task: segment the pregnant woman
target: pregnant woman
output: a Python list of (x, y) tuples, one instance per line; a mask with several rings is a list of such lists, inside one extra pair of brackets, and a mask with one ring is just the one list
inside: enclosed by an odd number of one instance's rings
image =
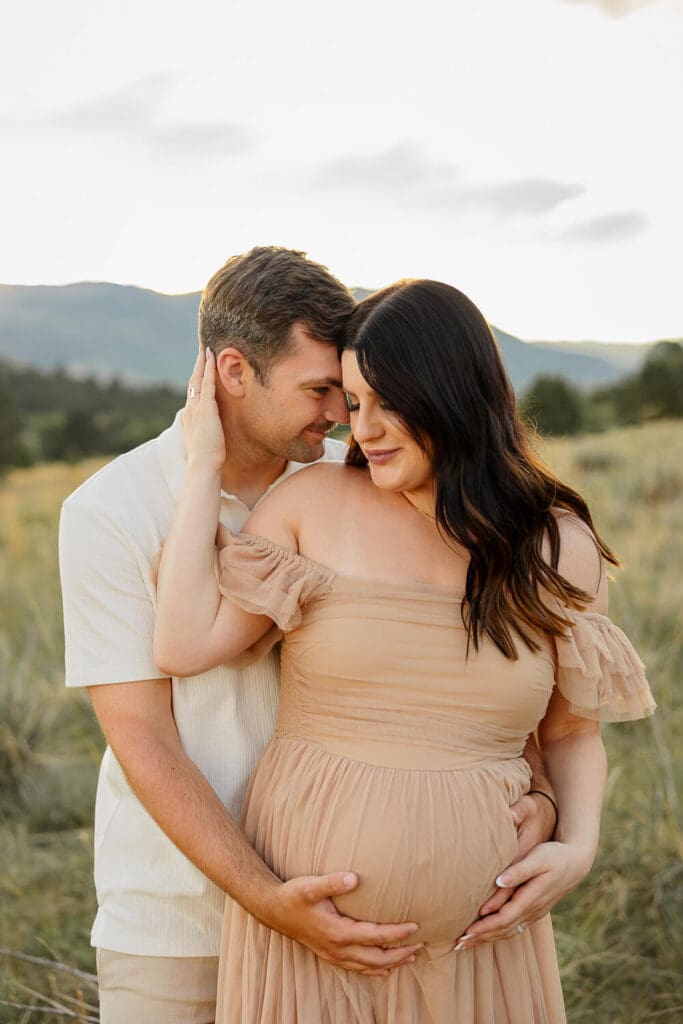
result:
[(545, 850), (550, 862), (571, 854), (588, 868), (596, 854), (605, 770), (598, 719), (639, 718), (655, 709), (640, 662), (624, 635), (607, 620), (604, 562), (617, 560), (598, 536), (584, 500), (545, 469), (529, 446), (493, 336), (479, 311), (457, 290), (434, 281), (402, 282), (361, 302), (350, 319), (342, 365), (354, 439), (347, 465), (317, 465), (293, 475), (258, 505), (240, 537), (222, 536), (217, 581), (210, 559), (218, 519), (220, 455), (207, 441), (215, 363), (208, 355), (201, 400), (187, 422), (190, 472), (159, 571), (158, 663), (178, 674), (218, 663), (282, 638), (282, 700), (277, 731), (255, 771), (243, 811), (243, 828), (250, 842), (280, 878), (354, 868), (361, 880), (356, 890), (336, 900), (339, 911), (362, 920), (418, 922), (414, 960), (383, 976), (367, 976), (332, 966), (289, 938), (270, 930), (228, 899), (223, 935), (218, 1020), (227, 1024), (558, 1024), (565, 1019), (550, 919), (546, 914), (491, 943), (470, 947), (461, 934), (492, 892), (492, 881), (516, 853), (516, 831), (508, 809), (529, 787), (529, 767), (521, 756), (528, 734), (536, 729), (560, 809), (556, 838)]

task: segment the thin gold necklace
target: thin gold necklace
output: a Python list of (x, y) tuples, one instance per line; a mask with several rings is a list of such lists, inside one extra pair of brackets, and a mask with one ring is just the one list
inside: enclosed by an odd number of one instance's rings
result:
[(433, 522), (436, 522), (436, 517), (434, 513), (431, 513), (421, 508), (409, 499), (405, 493), (406, 492), (400, 492), (405, 501), (409, 504), (412, 509), (416, 511), (421, 515), (427, 518)]

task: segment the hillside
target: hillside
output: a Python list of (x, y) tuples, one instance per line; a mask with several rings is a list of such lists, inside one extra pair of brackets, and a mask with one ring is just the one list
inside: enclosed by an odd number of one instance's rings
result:
[(637, 371), (641, 366), (654, 343), (610, 343), (586, 341), (587, 342), (528, 342), (532, 345), (572, 354), (581, 354), (586, 355), (604, 360), (629, 374)]
[[(103, 283), (81, 283), (58, 287), (0, 285), (0, 357), (43, 369), (63, 368), (72, 374), (92, 374), (142, 383), (164, 383), (183, 388), (192, 359), (200, 294), (167, 295), (140, 288)], [(609, 345), (594, 354), (581, 346), (530, 344), (494, 327), (515, 389), (523, 391), (538, 374), (562, 375), (581, 388), (613, 382), (629, 371), (618, 359), (610, 359)], [(368, 290), (356, 289), (355, 294), (362, 298)]]

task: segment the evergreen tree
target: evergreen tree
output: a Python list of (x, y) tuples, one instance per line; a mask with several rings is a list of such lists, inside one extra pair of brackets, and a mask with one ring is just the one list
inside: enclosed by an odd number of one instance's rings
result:
[(640, 373), (640, 381), (645, 417), (679, 417), (683, 415), (683, 343), (676, 341), (662, 341), (655, 345), (649, 354)]
[(526, 420), (534, 425), (541, 434), (552, 435), (572, 435), (580, 430), (582, 423), (582, 400), (578, 391), (562, 377), (541, 375), (533, 381), (521, 404), (521, 413)]
[(16, 406), (10, 385), (4, 373), (0, 372), (0, 476), (10, 467), (23, 464), (25, 460), (25, 455), (21, 441), (22, 422)]

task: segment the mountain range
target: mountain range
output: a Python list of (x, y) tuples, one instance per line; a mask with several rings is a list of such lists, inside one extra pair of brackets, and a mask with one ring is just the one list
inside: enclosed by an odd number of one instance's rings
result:
[[(129, 383), (164, 383), (183, 388), (193, 361), (200, 292), (168, 295), (133, 286), (86, 282), (62, 286), (32, 286), (0, 285), (0, 358), (47, 370), (61, 368), (73, 375), (92, 375), (106, 379), (116, 376)], [(510, 377), (517, 391), (522, 393), (538, 374), (563, 376), (582, 389), (613, 382), (638, 369), (650, 345), (626, 344), (527, 342), (494, 327)], [(370, 293), (365, 289), (355, 289), (358, 298)]]

